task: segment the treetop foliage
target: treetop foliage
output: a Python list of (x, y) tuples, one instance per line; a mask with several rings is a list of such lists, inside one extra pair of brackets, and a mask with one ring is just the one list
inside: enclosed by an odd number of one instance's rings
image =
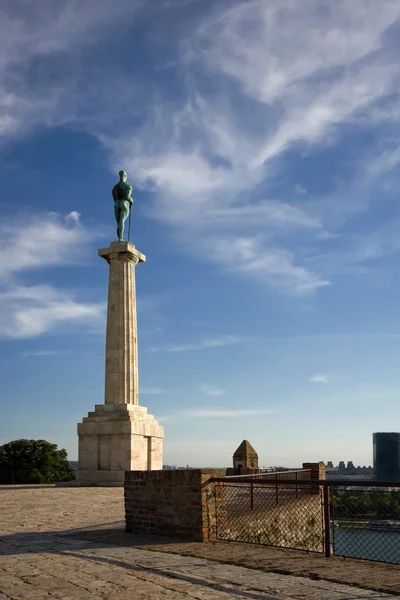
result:
[[(35, 440), (19, 439), (0, 446), (0, 479), (5, 483), (53, 483), (59, 481), (69, 481), (75, 478), (74, 471), (68, 461), (67, 457), (67, 453), (65, 449), (58, 450), (57, 445), (44, 440)], [(12, 471), (12, 478), (9, 476)]]

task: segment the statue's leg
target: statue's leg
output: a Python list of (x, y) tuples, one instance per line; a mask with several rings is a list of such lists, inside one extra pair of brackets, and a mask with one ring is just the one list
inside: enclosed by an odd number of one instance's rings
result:
[(120, 210), (119, 201), (115, 201), (114, 206), (114, 212), (117, 225), (117, 238), (120, 239)]
[(119, 232), (119, 240), (123, 242), (124, 225), (125, 221), (129, 214), (130, 205), (128, 201), (122, 201), (120, 204), (119, 220), (119, 224), (118, 228)]

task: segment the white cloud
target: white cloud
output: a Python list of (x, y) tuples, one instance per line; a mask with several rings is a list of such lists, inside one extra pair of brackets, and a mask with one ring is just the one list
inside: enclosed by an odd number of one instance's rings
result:
[(44, 268), (81, 263), (82, 249), (99, 234), (95, 231), (89, 231), (80, 223), (77, 212), (72, 212), (64, 218), (54, 213), (48, 214), (26, 216), (19, 220), (18, 226), (13, 222), (3, 222), (0, 227), (0, 299), (2, 306), (0, 317), (0, 337), (20, 339), (36, 337), (65, 323), (79, 323), (90, 327), (99, 326), (104, 318), (104, 303), (79, 302), (76, 297), (76, 293), (60, 290), (46, 283), (27, 283), (25, 279), (27, 271), (32, 277), (32, 272), (37, 272)]
[(214, 256), (218, 257), (220, 263), (230, 269), (234, 269), (245, 274), (255, 276), (259, 279), (278, 288), (302, 293), (306, 293), (312, 290), (329, 285), (330, 281), (322, 278), (316, 273), (296, 263), (296, 258), (293, 252), (280, 248), (266, 248), (259, 239), (248, 237), (230, 238), (216, 240), (214, 246)]
[[(26, 134), (32, 127), (61, 125), (78, 120), (85, 114), (89, 118), (93, 114), (92, 93), (99, 99), (91, 85), (96, 79), (97, 69), (88, 67), (81, 58), (96, 44), (109, 40), (113, 26), (118, 25), (123, 13), (125, 21), (134, 17), (143, 0), (118, 0), (118, 6), (111, 5), (107, 0), (88, 0), (83, 4), (77, 0), (60, 0), (55, 3), (50, 0), (43, 0), (39, 3), (26, 3), (18, 0), (2, 11), (0, 23), (0, 134), (11, 136)], [(63, 60), (61, 78), (57, 60), (60, 56)], [(108, 94), (109, 87), (104, 86), (101, 103)], [(102, 65), (104, 75), (108, 66)]]
[(157, 416), (157, 420), (162, 423), (169, 422), (173, 421), (173, 417), (169, 415), (160, 415), (162, 416)]
[(162, 388), (156, 387), (141, 386), (139, 390), (140, 395), (141, 394), (148, 395), (159, 395), (164, 393), (164, 391)]
[(24, 358), (31, 357), (55, 356), (60, 355), (65, 353), (58, 350), (40, 350), (38, 351), (33, 351), (23, 352), (22, 355)]
[(213, 385), (201, 385), (200, 388), (201, 392), (205, 395), (210, 396), (222, 396), (226, 394), (226, 391)]
[[(370, 111), (377, 120), (377, 103), (395, 91), (400, 78), (397, 56), (385, 43), (385, 33), (400, 15), (398, 3), (393, 0), (384, 0), (378, 4), (371, 1), (343, 0), (322, 6), (318, 0), (267, 2), (255, 0), (221, 8), (204, 21), (195, 34), (191, 31), (186, 44), (185, 64), (188, 71), (201, 73), (201, 77), (192, 76), (181, 107), (153, 105), (151, 116), (137, 136), (135, 144), (111, 145), (115, 151), (114, 164), (125, 158), (140, 185), (151, 186), (157, 198), (150, 214), (178, 227), (180, 240), (194, 253), (233, 271), (243, 272), (279, 289), (307, 293), (330, 284), (329, 278), (313, 267), (312, 260), (304, 260), (303, 249), (293, 235), (305, 229), (315, 229), (321, 240), (334, 239), (336, 232), (324, 232), (327, 213), (306, 202), (308, 193), (294, 194), (293, 200), (270, 198), (278, 168), (284, 166), (284, 151), (297, 145), (331, 144), (343, 134), (342, 124), (365, 123)], [(253, 195), (262, 181), (264, 185), (263, 197)], [(206, 91), (202, 78), (211, 83), (213, 92)], [(230, 95), (226, 91), (233, 81), (237, 85)], [(354, 212), (364, 208), (350, 200)], [(299, 243), (306, 246), (310, 242), (303, 235)], [(204, 254), (205, 245), (213, 251)]]
[(183, 410), (160, 418), (160, 420), (169, 421), (200, 419), (229, 418), (243, 418), (267, 415), (275, 415), (279, 413), (279, 410), (273, 409), (246, 409), (224, 408), (207, 408), (203, 409), (197, 409)]
[(56, 213), (47, 213), (21, 216), (17, 225), (13, 222), (3, 221), (0, 227), (0, 280), (4, 280), (20, 272), (63, 264), (73, 264), (81, 260), (83, 245), (99, 236), (97, 231), (87, 229), (80, 224), (78, 214), (74, 211), (64, 217)]
[[(398, 0), (270, 0), (250, 0), (218, 5), (192, 21), (183, 22), (180, 34), (169, 39), (179, 66), (173, 95), (165, 95), (155, 79), (156, 94), (137, 78), (130, 64), (94, 67), (90, 56), (97, 43), (117, 42), (121, 13), (127, 26), (132, 26), (138, 9), (147, 7), (142, 1), (119, 0), (117, 8), (105, 0), (88, 0), (83, 7), (77, 0), (44, 1), (35, 9), (15, 3), (0, 22), (0, 129), (6, 141), (36, 126), (69, 125), (95, 135), (110, 152), (112, 168), (118, 170), (123, 163), (137, 185), (154, 190), (154, 202), (146, 208), (147, 214), (174, 227), (176, 238), (190, 253), (235, 273), (245, 274), (279, 290), (309, 293), (329, 284), (334, 269), (320, 254), (318, 243), (336, 239), (338, 221), (359, 214), (376, 196), (373, 184), (399, 165), (398, 147), (387, 149), (384, 134), (380, 132), (378, 156), (360, 167), (365, 175), (361, 186), (355, 169), (326, 199), (314, 198), (301, 184), (293, 182), (293, 194), (282, 193), (279, 180), (291, 175), (287, 160), (287, 150), (310, 152), (345, 140), (348, 125), (362, 129), (384, 123), (398, 125), (397, 91), (400, 75), (395, 39), (400, 10)], [(79, 215), (73, 211), (67, 219), (71, 226), (79, 226)], [(29, 269), (43, 258), (30, 255)], [(154, 66), (164, 68), (166, 60), (162, 54)], [(64, 69), (58, 70), (56, 59), (62, 57)], [(340, 270), (348, 267), (334, 255)], [(11, 261), (21, 261), (17, 256), (8, 256)], [(398, 139), (397, 129), (389, 134)]]
[[(268, 104), (295, 90), (316, 73), (329, 71), (355, 63), (382, 46), (381, 36), (399, 16), (400, 10), (396, 0), (383, 0), (378, 5), (372, 0), (339, 0), (333, 4), (318, 0), (305, 0), (300, 4), (295, 0), (275, 0), (267, 3), (260, 0), (249, 2), (240, 2), (230, 9), (222, 11), (202, 25), (196, 42), (204, 52), (192, 51), (191, 56), (206, 61), (209, 68), (234, 78), (248, 95)], [(244, 48), (241, 43), (246, 36), (248, 43)], [(310, 34), (305, 37), (304, 30)]]
[(184, 352), (188, 351), (219, 347), (227, 346), (237, 344), (242, 341), (240, 338), (230, 335), (218, 337), (212, 338), (207, 338), (194, 343), (183, 344), (179, 345), (173, 345), (161, 347), (150, 347), (147, 352), (157, 352), (161, 351), (172, 352)]
[(326, 384), (331, 382), (329, 375), (330, 374), (324, 373), (320, 373), (322, 374), (316, 374), (310, 377), (309, 380), (310, 382), (315, 383), (319, 383)]
[(14, 287), (12, 283), (5, 292), (0, 292), (0, 300), (2, 304), (2, 313), (0, 317), (0, 337), (19, 339), (35, 337), (47, 332), (64, 323), (79, 323), (89, 326), (99, 326), (104, 318), (105, 310), (105, 304), (84, 303), (78, 302), (72, 294), (61, 292), (50, 286), (43, 285), (31, 286), (20, 286)]
[(215, 408), (217, 409), (196, 409), (182, 412), (181, 415), (190, 418), (200, 418), (198, 419), (206, 418), (242, 418), (256, 416), (277, 414), (279, 411), (272, 409), (222, 409)]
[(71, 211), (65, 218), (66, 222), (71, 222), (77, 225), (81, 223), (80, 222), (81, 216), (79, 212), (75, 211)]

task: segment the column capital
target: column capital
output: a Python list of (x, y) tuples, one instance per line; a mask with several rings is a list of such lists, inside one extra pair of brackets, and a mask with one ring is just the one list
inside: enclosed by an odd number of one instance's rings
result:
[(136, 249), (134, 245), (128, 242), (122, 242), (116, 241), (111, 243), (109, 248), (103, 248), (98, 250), (98, 255), (106, 260), (109, 264), (114, 261), (121, 262), (131, 262), (135, 264), (135, 265), (140, 262), (146, 262), (146, 256), (141, 253)]

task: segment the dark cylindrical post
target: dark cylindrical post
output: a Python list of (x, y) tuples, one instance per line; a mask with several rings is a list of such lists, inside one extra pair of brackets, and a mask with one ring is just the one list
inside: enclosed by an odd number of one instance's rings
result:
[(297, 500), (298, 496), (298, 486), (297, 482), (298, 478), (298, 473), (297, 470), (295, 474), (296, 484), (295, 488), (296, 494), (295, 496)]
[(278, 474), (275, 475), (276, 483), (276, 489), (275, 493), (276, 499), (276, 505), (278, 505), (279, 499), (279, 495), (278, 478)]
[(324, 525), (324, 537), (325, 553), (325, 557), (331, 557), (330, 534), (330, 521), (329, 498), (329, 490), (326, 484), (323, 487), (323, 503)]
[(250, 493), (251, 511), (255, 510), (254, 509), (254, 485), (252, 481), (250, 484)]

